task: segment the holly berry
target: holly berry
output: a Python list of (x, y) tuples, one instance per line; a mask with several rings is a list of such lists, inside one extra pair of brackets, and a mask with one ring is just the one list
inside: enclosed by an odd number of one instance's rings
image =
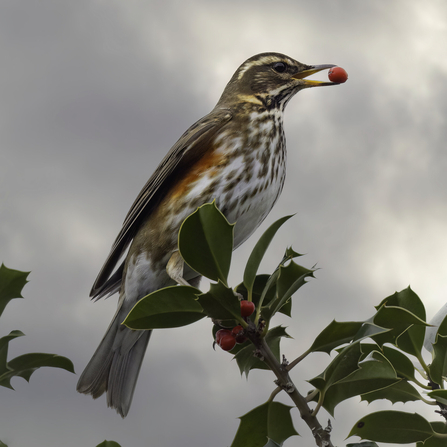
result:
[(221, 348), (225, 351), (229, 351), (235, 347), (236, 343), (236, 339), (233, 334), (229, 333), (230, 334), (225, 334), (221, 337), (219, 342), (218, 343)]
[(243, 327), (240, 325), (238, 325), (234, 327), (231, 331), (231, 333), (235, 336), (237, 336), (239, 333), (244, 331)]
[(222, 337), (230, 335), (232, 335), (232, 333), (230, 330), (226, 329), (221, 329), (216, 332), (215, 339), (217, 344), (220, 345), (220, 340), (221, 342)]
[(235, 338), (237, 343), (239, 344), (244, 343), (247, 339), (244, 334), (244, 330), (242, 326), (241, 325), (237, 325), (239, 326), (234, 327), (231, 332)]
[(253, 302), (245, 300), (244, 300), (240, 302), (241, 308), (241, 316), (244, 317), (248, 317), (253, 314), (254, 310), (255, 310), (255, 306)]
[(334, 67), (330, 69), (328, 73), (328, 77), (331, 82), (338, 83), (342, 83), (346, 82), (348, 78), (348, 74), (347, 73), (343, 68), (339, 67)]
[(221, 329), (216, 332), (215, 339), (216, 337), (216, 343), (225, 351), (229, 351), (234, 348), (236, 344), (236, 340), (235, 336), (230, 329)]

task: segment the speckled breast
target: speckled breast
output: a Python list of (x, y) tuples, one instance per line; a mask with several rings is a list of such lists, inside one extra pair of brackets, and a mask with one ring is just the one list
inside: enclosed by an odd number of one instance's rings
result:
[(185, 197), (190, 206), (190, 212), (202, 204), (214, 200), (230, 222), (236, 222), (234, 247), (236, 247), (246, 240), (262, 222), (271, 210), (278, 198), (284, 185), (286, 170), (286, 152), (285, 139), (282, 124), (282, 113), (278, 110), (273, 111), (253, 112), (247, 121), (243, 130), (230, 126), (218, 136), (213, 143), (214, 150), (202, 158), (189, 177), (195, 181), (189, 181)]

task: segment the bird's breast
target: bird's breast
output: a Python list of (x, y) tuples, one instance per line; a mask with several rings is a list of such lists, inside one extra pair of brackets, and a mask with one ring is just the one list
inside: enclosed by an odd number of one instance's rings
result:
[(211, 171), (212, 175), (202, 175), (195, 188), (191, 189), (191, 199), (202, 189), (210, 200), (214, 200), (230, 222), (236, 222), (235, 231), (235, 246), (239, 245), (248, 238), (262, 222), (271, 210), (278, 198), (284, 185), (286, 170), (286, 150), (285, 139), (282, 124), (282, 112), (276, 111), (252, 112), (246, 122), (228, 128), (228, 132), (224, 132), (214, 141), (215, 151), (213, 157), (219, 161)]
[(224, 128), (212, 142), (205, 154), (177, 178), (157, 208), (151, 215), (138, 235), (144, 251), (150, 252), (154, 263), (165, 263), (168, 254), (177, 248), (177, 234), (183, 220), (200, 206), (215, 200), (218, 207), (232, 224), (236, 222), (234, 247), (245, 241), (262, 222), (270, 211), (281, 193), (285, 180), (286, 156), (285, 141), (280, 116), (268, 116), (260, 115), (257, 119), (251, 118), (244, 127), (235, 125)]
[(248, 142), (243, 151), (236, 151), (236, 154), (222, 173), (221, 193), (216, 196), (216, 203), (231, 223), (236, 222), (234, 246), (238, 246), (248, 238), (264, 220), (278, 199), (283, 188), (286, 172), (286, 153), (285, 142), (282, 132), (264, 138), (257, 136)]

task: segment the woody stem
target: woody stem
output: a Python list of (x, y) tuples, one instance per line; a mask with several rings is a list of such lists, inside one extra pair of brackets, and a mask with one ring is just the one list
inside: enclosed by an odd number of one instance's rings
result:
[(330, 428), (324, 429), (321, 425), (316, 417), (312, 413), (304, 396), (299, 393), (296, 387), (288, 374), (287, 365), (279, 363), (264, 338), (260, 338), (255, 329), (254, 325), (250, 325), (247, 335), (256, 348), (255, 355), (265, 362), (278, 379), (274, 382), (288, 394), (300, 412), (301, 417), (311, 430), (318, 447), (333, 447), (330, 437)]

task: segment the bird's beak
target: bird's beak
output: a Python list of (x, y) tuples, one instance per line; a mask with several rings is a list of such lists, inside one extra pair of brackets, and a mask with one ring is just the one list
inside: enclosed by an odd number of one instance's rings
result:
[(315, 65), (292, 76), (295, 79), (302, 79), (303, 81), (303, 86), (306, 87), (327, 86), (330, 85), (339, 85), (333, 82), (327, 81), (322, 81), (303, 79), (305, 78), (323, 70), (331, 68), (337, 66), (332, 64), (323, 64), (321, 65)]

